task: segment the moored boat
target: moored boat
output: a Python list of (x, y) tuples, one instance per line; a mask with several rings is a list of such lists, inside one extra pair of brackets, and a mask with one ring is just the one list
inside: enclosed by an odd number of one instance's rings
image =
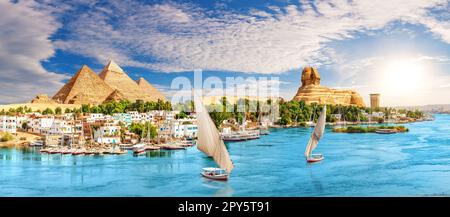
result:
[(392, 134), (397, 133), (397, 130), (393, 129), (379, 129), (375, 131), (376, 133), (381, 134)]
[(133, 149), (133, 153), (136, 154), (144, 153), (146, 150), (146, 145), (143, 143), (139, 143), (135, 145), (134, 144), (132, 151)]
[(147, 145), (145, 149), (148, 150), (158, 150), (162, 148), (158, 146), (156, 146), (150, 145), (152, 146), (148, 145)]
[(72, 154), (72, 150), (70, 149), (65, 149), (61, 151), (61, 154)]
[(160, 149), (165, 150), (179, 150), (186, 149), (186, 147), (180, 145), (172, 144), (163, 144), (165, 145), (161, 145), (160, 148)]
[(40, 147), (44, 146), (44, 141), (40, 140), (36, 140), (32, 142), (31, 141), (30, 146), (35, 146)]
[(84, 154), (84, 150), (80, 149), (77, 149), (73, 151), (72, 154), (73, 155), (80, 155)]
[(55, 149), (50, 149), (48, 152), (48, 153), (53, 154), (61, 154), (61, 150), (57, 148), (53, 148)]
[(45, 149), (41, 149), (40, 152), (41, 153), (47, 153), (50, 151), (48, 149), (44, 148)]

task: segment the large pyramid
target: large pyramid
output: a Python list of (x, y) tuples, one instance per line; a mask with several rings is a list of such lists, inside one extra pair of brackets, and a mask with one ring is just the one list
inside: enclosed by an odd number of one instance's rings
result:
[(70, 104), (98, 104), (103, 102), (115, 89), (112, 88), (101, 79), (100, 79), (96, 73), (91, 70), (87, 65), (83, 65), (81, 69), (54, 95), (52, 99), (59, 103)]
[(125, 98), (131, 101), (141, 100), (146, 101), (154, 101), (154, 98), (149, 94), (141, 89), (136, 82), (129, 77), (113, 60), (110, 60), (108, 64), (104, 68), (100, 74), (100, 78), (113, 89), (117, 89), (123, 96)]
[(141, 76), (136, 82), (140, 88), (144, 90), (146, 93), (150, 94), (155, 101), (160, 100), (166, 101), (166, 98), (152, 85), (143, 78)]

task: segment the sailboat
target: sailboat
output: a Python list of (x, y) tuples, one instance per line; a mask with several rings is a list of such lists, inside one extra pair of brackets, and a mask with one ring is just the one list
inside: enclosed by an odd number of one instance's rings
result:
[(317, 146), (319, 141), (323, 135), (324, 133), (326, 121), (326, 106), (325, 104), (321, 112), (316, 125), (315, 126), (312, 134), (306, 148), (305, 155), (307, 162), (311, 163), (316, 162), (318, 162), (324, 159), (323, 155), (321, 154), (312, 154), (312, 152)]
[(207, 167), (209, 168), (203, 168), (201, 174), (204, 177), (214, 180), (227, 180), (233, 168), (233, 164), (230, 157), (225, 145), (216, 127), (207, 110), (204, 106), (199, 97), (194, 94), (194, 98), (195, 108), (197, 114), (198, 136), (197, 148), (208, 156), (213, 158), (219, 167), (220, 168)]

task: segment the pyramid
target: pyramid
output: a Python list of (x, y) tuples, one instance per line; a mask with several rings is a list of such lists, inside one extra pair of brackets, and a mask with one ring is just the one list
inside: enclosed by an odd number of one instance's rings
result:
[(103, 102), (114, 90), (109, 86), (94, 72), (87, 66), (83, 65), (81, 69), (51, 98), (58, 102), (66, 104), (99, 104)]
[(167, 101), (166, 99), (156, 88), (143, 78), (141, 76), (136, 82), (140, 88), (146, 92), (147, 93), (151, 95), (156, 102), (158, 100)]
[(113, 60), (110, 60), (108, 64), (104, 68), (100, 74), (100, 78), (113, 89), (117, 89), (123, 96), (125, 98), (131, 101), (141, 100), (146, 101), (154, 101), (154, 97), (142, 90), (135, 81), (130, 78)]

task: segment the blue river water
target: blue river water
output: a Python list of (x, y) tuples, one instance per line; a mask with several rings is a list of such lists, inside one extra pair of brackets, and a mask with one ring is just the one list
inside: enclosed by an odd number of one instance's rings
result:
[(436, 121), (421, 122), (406, 124), (411, 132), (387, 135), (373, 134), (352, 134), (334, 133), (328, 128), (315, 153), (323, 153), (325, 158), (321, 163), (306, 164), (303, 154), (312, 129), (306, 128), (272, 129), (271, 134), (257, 140), (227, 144), (235, 167), (228, 182), (211, 181), (202, 177), (199, 173), (203, 167), (215, 166), (214, 162), (194, 147), (185, 150), (169, 151), (148, 151), (145, 156), (135, 157), (130, 153), (126, 155), (82, 156), (40, 154), (34, 149), (0, 149), (0, 196), (301, 196), (419, 196), (428, 195), (435, 196), (450, 195), (450, 115), (435, 115)]

